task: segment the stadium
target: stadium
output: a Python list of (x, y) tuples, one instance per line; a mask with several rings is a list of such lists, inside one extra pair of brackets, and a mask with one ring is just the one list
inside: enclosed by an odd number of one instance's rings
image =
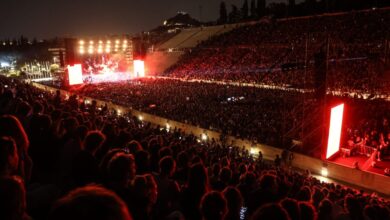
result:
[(85, 36), (69, 37), (32, 43), (28, 41), (5, 41), (0, 46), (0, 170), (0, 199), (1, 219), (168, 219), (211, 220), (278, 219), (285, 220), (360, 219), (375, 220), (390, 219), (390, 6), (384, 2), (373, 5), (359, 1), (340, 6), (335, 1), (272, 3), (261, 1), (244, 1), (242, 8), (235, 8), (227, 15), (225, 2), (221, 3), (219, 20), (203, 24), (182, 11), (151, 31), (137, 34)]

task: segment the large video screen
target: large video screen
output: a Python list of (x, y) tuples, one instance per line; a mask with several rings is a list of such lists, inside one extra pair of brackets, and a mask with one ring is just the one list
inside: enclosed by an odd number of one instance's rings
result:
[(326, 154), (326, 159), (330, 158), (331, 157), (336, 153), (339, 151), (340, 145), (341, 132), (343, 119), (344, 105), (345, 104), (341, 104), (337, 106), (336, 106), (331, 109), (330, 123), (329, 130), (328, 142)]

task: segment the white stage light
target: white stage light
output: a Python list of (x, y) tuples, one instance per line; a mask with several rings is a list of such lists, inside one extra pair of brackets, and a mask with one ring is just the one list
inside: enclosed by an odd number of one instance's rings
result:
[(82, 75), (82, 68), (81, 64), (76, 64), (72, 66), (68, 65), (68, 71), (69, 85), (83, 84)]
[(328, 169), (324, 167), (323, 167), (321, 171), (321, 175), (324, 177), (327, 177), (328, 175)]
[(251, 155), (255, 155), (258, 154), (259, 150), (257, 148), (251, 147), (250, 149), (250, 153)]
[(140, 60), (134, 60), (134, 77), (145, 77), (145, 72), (144, 61)]
[(340, 140), (342, 127), (344, 104), (341, 104), (337, 106), (332, 108), (331, 111), (330, 121), (329, 132), (327, 150), (326, 155), (326, 159), (330, 158), (332, 156), (339, 151), (340, 145)]

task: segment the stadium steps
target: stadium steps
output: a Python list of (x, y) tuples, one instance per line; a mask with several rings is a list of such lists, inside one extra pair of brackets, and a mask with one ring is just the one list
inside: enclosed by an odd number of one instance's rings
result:
[(201, 42), (207, 40), (211, 37), (217, 35), (230, 31), (236, 27), (232, 25), (219, 25), (217, 26), (201, 27), (185, 29), (178, 34), (173, 37), (160, 45), (157, 50), (166, 50), (173, 49), (178, 50), (188, 48), (192, 48), (196, 46)]
[(184, 30), (183, 30), (177, 35), (167, 41), (161, 45), (158, 49), (159, 50), (167, 50), (173, 48), (179, 48), (178, 46), (199, 32), (199, 29), (186, 29)]
[[(174, 48), (188, 48), (184, 45), (188, 45), (188, 41), (189, 43), (190, 39), (194, 39), (197, 34), (198, 36), (198, 32), (199, 34), (201, 30), (197, 30), (199, 31), (193, 31), (192, 34), (180, 42), (176, 45), (175, 46)], [(184, 43), (187, 42), (187, 44)]]
[(194, 47), (201, 42), (208, 39), (213, 36), (224, 33), (231, 30), (237, 26), (229, 25), (220, 25), (218, 26), (214, 26), (198, 28), (194, 28), (186, 29), (182, 31), (156, 48), (156, 50), (147, 54), (145, 59), (145, 63), (148, 69), (148, 75), (154, 75), (159, 74), (163, 72), (177, 62), (183, 53), (183, 49), (191, 48)]
[(198, 32), (190, 38), (178, 45), (181, 48), (190, 48), (194, 47), (200, 43), (201, 42), (210, 39), (210, 38), (218, 33), (221, 33), (223, 30), (223, 26), (213, 26), (209, 27), (204, 27), (200, 28), (200, 31)]

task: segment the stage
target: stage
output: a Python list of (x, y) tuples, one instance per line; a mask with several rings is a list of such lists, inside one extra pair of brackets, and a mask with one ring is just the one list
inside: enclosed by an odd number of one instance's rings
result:
[[(357, 154), (356, 155), (346, 156), (341, 155), (337, 155), (329, 161), (340, 165), (355, 169), (359, 169), (363, 171), (369, 172), (382, 175), (385, 175), (384, 171), (386, 168), (390, 168), (390, 156), (384, 156), (382, 160), (380, 161), (375, 161), (375, 165), (374, 167), (372, 166), (373, 162), (373, 157), (369, 156)], [(356, 164), (357, 162), (357, 166), (356, 168)]]
[(107, 72), (109, 73), (93, 74), (83, 74), (82, 77), (83, 83), (90, 84), (100, 83), (111, 82), (127, 81), (136, 78), (133, 73), (129, 72)]

